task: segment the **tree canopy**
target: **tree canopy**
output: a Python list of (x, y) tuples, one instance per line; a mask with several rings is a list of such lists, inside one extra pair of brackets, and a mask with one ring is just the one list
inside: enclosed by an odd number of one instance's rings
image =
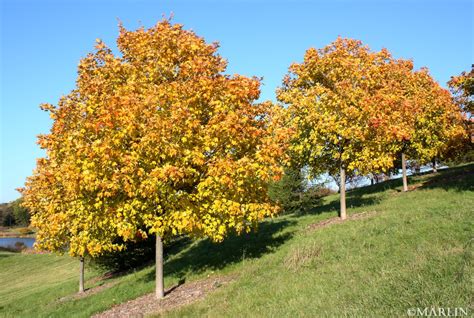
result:
[(38, 160), (37, 168), (22, 190), (26, 205), (33, 211), (32, 224), (38, 228), (37, 244), (41, 248), (58, 251), (68, 248), (71, 255), (96, 255), (123, 247), (117, 239), (132, 240), (155, 233), (164, 238), (179, 234), (208, 237), (215, 241), (221, 241), (229, 231), (248, 231), (264, 218), (275, 214), (278, 208), (267, 198), (267, 184), (273, 178), (278, 178), (281, 172), (280, 160), (284, 155), (285, 128), (278, 125), (281, 109), (270, 102), (258, 103), (260, 79), (225, 75), (226, 62), (217, 52), (219, 45), (206, 43), (204, 39), (165, 19), (152, 28), (130, 31), (121, 26), (118, 41), (118, 55), (98, 39), (95, 52), (87, 55), (79, 64), (76, 88), (69, 94), (61, 98), (56, 106), (45, 104), (41, 108), (48, 111), (54, 123), (50, 133), (39, 137), (39, 144), (46, 152), (46, 157)]
[(395, 60), (385, 66), (386, 70), (384, 82), (385, 88), (379, 92), (383, 97), (374, 100), (378, 104), (379, 124), (381, 128), (379, 131), (390, 146), (391, 152), (396, 153), (404, 152), (411, 158), (423, 164), (431, 161), (435, 158), (442, 158), (449, 148), (459, 144), (465, 136), (465, 131), (463, 123), (464, 118), (459, 108), (454, 104), (449, 91), (441, 87), (431, 76), (427, 68), (414, 71), (412, 62), (408, 60)]
[(278, 99), (288, 106), (287, 124), (295, 131), (290, 149), (294, 160), (309, 167), (312, 174), (316, 175), (326, 171), (340, 180), (341, 196), (341, 217), (345, 218), (345, 176), (384, 172), (392, 168), (399, 153), (405, 153), (421, 162), (427, 162), (445, 153), (449, 146), (461, 139), (465, 133), (462, 123), (462, 115), (451, 99), (449, 92), (439, 86), (431, 77), (426, 68), (414, 72), (412, 60), (394, 59), (386, 49), (374, 52), (357, 40), (340, 38), (322, 49), (307, 49), (303, 63), (293, 63), (283, 81), (283, 85), (277, 92)]
[(357, 170), (361, 173), (373, 172), (390, 167), (392, 160), (392, 154), (384, 149), (379, 141), (377, 130), (378, 125), (373, 100), (384, 86), (379, 83), (381, 66), (389, 62), (391, 57), (388, 51), (372, 52), (358, 40), (338, 38), (335, 42), (321, 49), (310, 49), (306, 52), (303, 63), (290, 65), (289, 74), (284, 78), (282, 87), (277, 93), (279, 100), (288, 106), (289, 125), (294, 128), (296, 132), (292, 148), (298, 158), (308, 164), (314, 175), (326, 170), (336, 175), (341, 167), (349, 171)]
[(462, 110), (472, 117), (474, 110), (474, 65), (470, 72), (462, 72), (460, 75), (452, 77), (448, 84), (452, 91), (458, 104), (461, 106)]

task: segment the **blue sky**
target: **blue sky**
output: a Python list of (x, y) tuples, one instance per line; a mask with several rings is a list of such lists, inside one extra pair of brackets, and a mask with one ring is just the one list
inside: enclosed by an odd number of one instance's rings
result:
[(221, 45), (220, 54), (229, 60), (228, 73), (263, 76), (262, 99), (274, 99), (274, 92), (291, 63), (301, 60), (306, 49), (310, 47), (323, 47), (339, 36), (357, 38), (377, 50), (386, 46), (396, 57), (413, 58), (416, 67), (427, 66), (442, 85), (453, 75), (470, 68), (473, 58), (473, 2), (456, 0), (436, 1), (381, 1), (243, 1), (114, 1), (108, 0), (86, 1), (64, 0), (48, 1), (1, 0), (0, 86), (1, 90), (0, 203), (20, 197), (15, 188), (22, 186), (26, 177), (32, 173), (37, 158), (44, 155), (36, 144), (36, 135), (48, 132), (51, 123), (47, 114), (39, 110), (38, 105), (43, 102), (56, 103), (60, 96), (66, 94), (74, 87), (77, 66), (80, 59), (93, 49), (96, 38), (101, 38), (110, 46), (115, 46), (115, 39), (118, 33), (117, 18), (129, 29), (152, 26), (165, 15), (174, 14), (173, 22), (184, 24), (186, 29), (192, 29), (209, 42), (219, 41)]

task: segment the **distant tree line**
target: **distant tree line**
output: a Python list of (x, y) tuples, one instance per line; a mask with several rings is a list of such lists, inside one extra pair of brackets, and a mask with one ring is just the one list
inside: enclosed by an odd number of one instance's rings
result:
[(14, 226), (28, 226), (30, 222), (30, 215), (29, 210), (21, 205), (22, 201), (22, 197), (16, 200), (9, 203), (4, 203), (0, 204), (0, 224), (7, 227)]

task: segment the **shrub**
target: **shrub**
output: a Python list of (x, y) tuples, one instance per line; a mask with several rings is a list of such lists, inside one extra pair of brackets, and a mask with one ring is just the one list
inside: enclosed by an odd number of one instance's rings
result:
[(14, 249), (18, 251), (21, 251), (27, 248), (28, 247), (24, 244), (26, 243), (20, 242), (16, 242), (14, 245)]
[(292, 213), (296, 212), (301, 213), (307, 213), (312, 209), (320, 205), (322, 196), (323, 197), (331, 194), (335, 192), (321, 184), (312, 185), (310, 186), (305, 179), (301, 170), (297, 169), (287, 169), (281, 180), (270, 185), (269, 190), (269, 197), (275, 202), (279, 203), (283, 210), (283, 213)]
[(299, 207), (301, 199), (303, 195), (305, 186), (305, 181), (299, 168), (298, 169), (288, 168), (280, 180), (269, 185), (269, 195), (271, 199), (279, 204), (283, 208), (283, 212), (286, 213), (292, 212)]

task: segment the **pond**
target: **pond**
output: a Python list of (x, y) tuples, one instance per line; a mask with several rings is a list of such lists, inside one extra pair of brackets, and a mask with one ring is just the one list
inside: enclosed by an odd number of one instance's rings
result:
[(29, 238), (9, 237), (0, 237), (0, 247), (9, 248), (15, 248), (19, 246), (23, 245), (29, 248), (32, 248), (35, 241), (35, 239), (33, 238)]

